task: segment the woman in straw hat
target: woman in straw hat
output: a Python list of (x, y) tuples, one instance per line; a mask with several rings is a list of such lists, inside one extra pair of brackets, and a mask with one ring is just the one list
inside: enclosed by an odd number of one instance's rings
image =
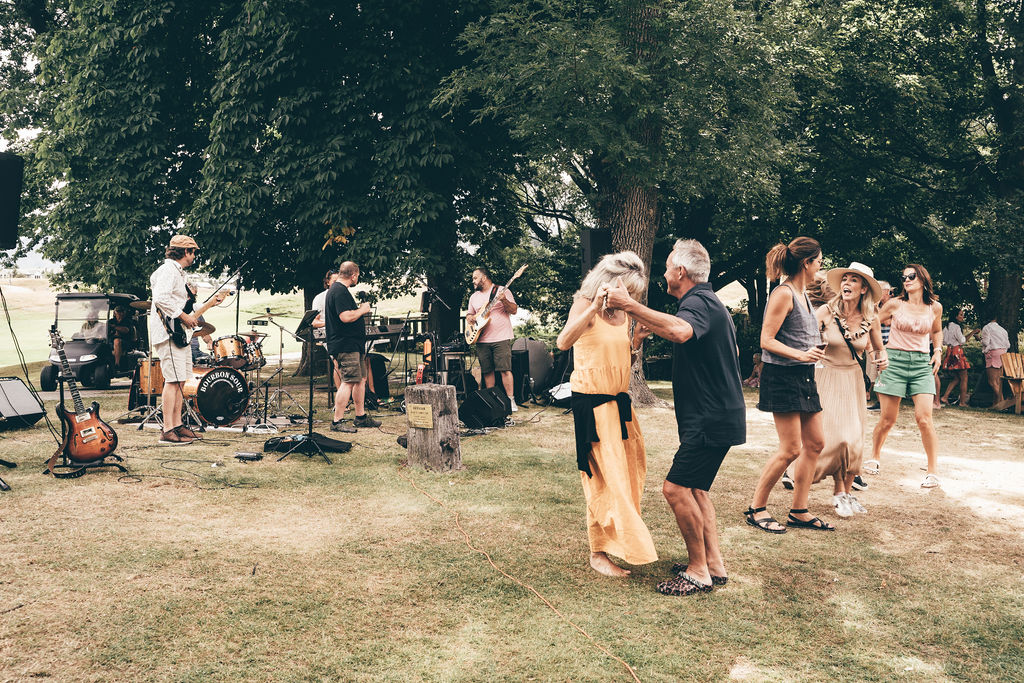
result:
[[(828, 287), (836, 293), (816, 314), (827, 345), (821, 367), (816, 370), (815, 377), (822, 406), (825, 445), (818, 459), (814, 482), (831, 475), (835, 481), (832, 503), (840, 517), (847, 517), (867, 511), (852, 494), (853, 480), (860, 472), (863, 456), (867, 414), (865, 376), (867, 362), (872, 362), (884, 369), (888, 364), (887, 354), (884, 348), (875, 303), (882, 295), (882, 289), (868, 266), (853, 261), (849, 267), (829, 270), (827, 274)], [(870, 361), (865, 355), (869, 340), (872, 349), (878, 349)]]
[(643, 261), (634, 252), (626, 251), (604, 256), (584, 279), (571, 307), (566, 324), (556, 341), (559, 350), (574, 350), (574, 368), (570, 380), (576, 436), (577, 463), (585, 496), (591, 568), (606, 576), (621, 577), (631, 574), (610, 560), (609, 553), (635, 566), (658, 560), (652, 536), (641, 517), (640, 506), (646, 475), (646, 454), (642, 434), (628, 398), (633, 353), (650, 331), (640, 327), (631, 335), (629, 316), (622, 310), (610, 308), (606, 305), (608, 287), (620, 279), (632, 299), (640, 299), (648, 286)]

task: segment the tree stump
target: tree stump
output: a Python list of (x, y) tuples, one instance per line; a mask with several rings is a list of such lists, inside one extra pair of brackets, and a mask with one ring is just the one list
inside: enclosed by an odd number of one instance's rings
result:
[(450, 385), (422, 384), (406, 387), (405, 400), (408, 422), (408, 462), (435, 471), (448, 471), (461, 469), (461, 453), (458, 423), (458, 413), (455, 387)]

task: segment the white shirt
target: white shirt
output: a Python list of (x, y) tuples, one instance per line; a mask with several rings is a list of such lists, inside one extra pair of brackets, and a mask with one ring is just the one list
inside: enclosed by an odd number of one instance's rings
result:
[(966, 339), (959, 324), (955, 322), (950, 321), (943, 331), (943, 340), (942, 342), (944, 346), (962, 346), (966, 343)]
[[(317, 320), (321, 322), (325, 322), (324, 318), (327, 290), (325, 290), (314, 297), (311, 305), (313, 310), (317, 310), (319, 313)], [(319, 327), (314, 329), (314, 337), (318, 339), (326, 339), (326, 327)]]
[[(154, 345), (168, 340), (170, 336), (159, 316), (158, 311), (172, 319), (176, 318), (183, 312), (187, 299), (186, 281), (183, 269), (177, 261), (165, 259), (164, 263), (151, 275), (152, 305), (148, 322), (150, 342)], [(188, 329), (186, 339), (190, 340), (192, 331)]]
[(1003, 328), (995, 321), (992, 321), (983, 327), (981, 335), (982, 351), (986, 352), (997, 349), (1009, 349), (1010, 344), (1007, 331)]

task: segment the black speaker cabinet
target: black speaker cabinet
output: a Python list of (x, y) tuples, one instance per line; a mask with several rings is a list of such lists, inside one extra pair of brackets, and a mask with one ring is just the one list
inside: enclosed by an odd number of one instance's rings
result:
[(485, 427), (494, 427), (504, 425), (505, 417), (511, 412), (511, 403), (503, 391), (492, 387), (469, 393), (459, 409), (459, 418), (468, 428), (477, 429)]
[(580, 231), (582, 252), (581, 269), (583, 275), (589, 272), (598, 261), (605, 255), (612, 253), (611, 230), (606, 230), (585, 228)]
[(21, 379), (14, 377), (1, 377), (0, 382), (0, 430), (11, 428), (30, 427), (43, 417), (44, 409), (41, 403), (30, 391)]
[(514, 396), (516, 401), (521, 404), (526, 402), (530, 398), (531, 392), (531, 387), (529, 353), (527, 349), (519, 350), (512, 349), (511, 358), (511, 369), (513, 376)]
[(383, 355), (372, 353), (367, 356), (369, 362), (374, 384), (374, 393), (379, 400), (389, 399), (390, 394), (387, 371), (387, 360)]
[(17, 155), (7, 152), (0, 152), (0, 249), (7, 250), (16, 248), (18, 244), (18, 232), (17, 228), (20, 209), (20, 200), (23, 184), (24, 161)]

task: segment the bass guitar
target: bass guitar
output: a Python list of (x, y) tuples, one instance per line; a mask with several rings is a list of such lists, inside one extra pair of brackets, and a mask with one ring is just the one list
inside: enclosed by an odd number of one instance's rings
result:
[(50, 331), (52, 344), (59, 356), (63, 375), (66, 379), (73, 403), (74, 410), (67, 410), (63, 404), (56, 406), (55, 412), (66, 429), (65, 441), (51, 459), (48, 469), (52, 469), (58, 455), (63, 452), (71, 461), (83, 463), (98, 461), (112, 454), (116, 448), (118, 441), (116, 432), (99, 418), (99, 405), (97, 401), (86, 407), (81, 397), (71, 369), (64, 351), (64, 343), (55, 325)]
[[(191, 339), (191, 330), (187, 329), (179, 318), (171, 318), (165, 314), (154, 304), (158, 314), (173, 343), (180, 348), (189, 346)], [(197, 318), (205, 313), (210, 308), (220, 303), (233, 292), (224, 292), (216, 294), (212, 297), (196, 311), (195, 306), (196, 298), (191, 286), (186, 286), (187, 299), (183, 310)]]
[(510, 286), (525, 270), (528, 264), (523, 264), (515, 273), (505, 285), (499, 289), (497, 293), (488, 303), (482, 311), (477, 314), (476, 318), (472, 324), (467, 322), (465, 334), (465, 339), (468, 344), (475, 344), (477, 341), (483, 329), (488, 323), (490, 319), (489, 315), (492, 308), (495, 303)]

